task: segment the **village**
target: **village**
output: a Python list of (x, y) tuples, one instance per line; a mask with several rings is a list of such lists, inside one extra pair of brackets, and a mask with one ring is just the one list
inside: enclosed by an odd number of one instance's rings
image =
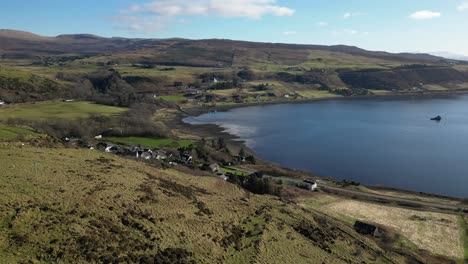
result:
[[(301, 180), (284, 177), (276, 177), (260, 172), (255, 172), (237, 167), (246, 164), (255, 164), (255, 161), (251, 155), (247, 155), (242, 148), (239, 155), (232, 155), (232, 161), (213, 162), (208, 163), (197, 160), (191, 155), (192, 145), (188, 147), (179, 147), (176, 152), (173, 148), (150, 148), (139, 145), (130, 145), (118, 144), (107, 142), (101, 134), (95, 137), (97, 143), (93, 144), (89, 144), (85, 147), (92, 151), (99, 151), (152, 164), (156, 163), (166, 168), (183, 167), (187, 167), (190, 169), (198, 169), (226, 181), (237, 184), (244, 187), (251, 183), (252, 178), (267, 183), (273, 183), (280, 185), (290, 186), (312, 191), (318, 191), (318, 186), (316, 180), (309, 178)], [(65, 146), (71, 146), (76, 147), (79, 143), (79, 139), (73, 139), (65, 136), (62, 141)]]

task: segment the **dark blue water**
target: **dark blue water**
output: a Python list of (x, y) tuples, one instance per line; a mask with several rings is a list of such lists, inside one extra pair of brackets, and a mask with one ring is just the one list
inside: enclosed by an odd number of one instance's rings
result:
[[(316, 102), (303, 104), (285, 104), (242, 108), (223, 112), (211, 113), (184, 119), (191, 124), (219, 124), (229, 132), (237, 135), (262, 158), (292, 168), (308, 171), (318, 175), (357, 181), (367, 185), (380, 185), (460, 197), (468, 197), (468, 95), (447, 99), (387, 100), (344, 100)], [(442, 115), (443, 121), (437, 122), (428, 120), (437, 115)]]

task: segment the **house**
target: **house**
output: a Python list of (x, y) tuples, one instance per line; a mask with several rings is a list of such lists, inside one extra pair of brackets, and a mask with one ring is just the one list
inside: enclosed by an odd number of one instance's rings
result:
[(3, 105), (5, 105), (5, 102), (1, 100), (0, 101), (0, 106)]
[(151, 150), (147, 150), (149, 151), (143, 151), (140, 156), (140, 158), (147, 160), (151, 159), (153, 158), (153, 154)]
[(306, 180), (303, 181), (303, 182), (308, 184), (308, 189), (313, 190), (311, 191), (316, 191), (318, 187), (317, 183), (314, 181), (306, 179)]
[(147, 160), (154, 158), (154, 155), (152, 150), (150, 149), (138, 147), (134, 147), (131, 151), (136, 158), (141, 158)]
[(106, 145), (105, 152), (110, 153), (112, 148), (114, 147), (112, 146), (107, 146)]
[(220, 166), (218, 164), (214, 163), (209, 165), (209, 169), (213, 172), (217, 172), (220, 171)]
[(153, 153), (154, 158), (158, 160), (164, 160), (168, 158), (166, 152), (161, 150), (155, 150)]
[(213, 83), (218, 83), (218, 81), (215, 77), (213, 80)]
[(118, 148), (116, 146), (108, 145), (105, 149), (104, 151), (108, 153), (113, 153), (115, 154), (118, 150)]
[(101, 139), (104, 137), (102, 135), (98, 135), (93, 138), (97, 139)]
[(187, 154), (182, 154), (181, 156), (180, 154), (180, 159), (179, 159), (182, 163), (186, 163), (188, 164), (192, 163), (193, 159), (193, 157)]
[(225, 181), (228, 181), (229, 179), (230, 178), (223, 173), (219, 173), (218, 176), (219, 177)]

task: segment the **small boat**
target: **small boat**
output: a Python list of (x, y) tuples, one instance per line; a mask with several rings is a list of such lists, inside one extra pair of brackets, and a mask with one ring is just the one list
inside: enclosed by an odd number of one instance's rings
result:
[(441, 121), (442, 119), (442, 117), (438, 115), (438, 116), (435, 117), (430, 119), (430, 120), (435, 121)]

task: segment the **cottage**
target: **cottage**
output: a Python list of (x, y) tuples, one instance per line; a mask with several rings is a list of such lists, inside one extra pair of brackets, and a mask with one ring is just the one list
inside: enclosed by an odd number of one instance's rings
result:
[(317, 183), (314, 181), (306, 179), (306, 180), (303, 181), (303, 182), (308, 184), (308, 189), (310, 189), (312, 191), (316, 191), (318, 187)]
[(152, 159), (153, 157), (153, 152), (152, 154), (151, 150), (149, 151), (145, 151), (141, 153), (140, 158), (147, 160)]
[(118, 149), (116, 146), (108, 145), (105, 149), (104, 151), (108, 153), (115, 153), (113, 154), (117, 153)]
[(228, 181), (229, 179), (229, 177), (224, 174), (218, 174), (218, 178), (219, 177), (225, 181)]
[(187, 154), (182, 154), (180, 157), (180, 161), (183, 163), (192, 163), (193, 159), (193, 157)]
[(0, 101), (0, 106), (3, 105), (5, 105), (5, 102), (1, 100)]
[(220, 171), (220, 166), (218, 164), (214, 163), (209, 165), (209, 169), (213, 172), (217, 172)]
[(105, 152), (110, 153), (112, 148), (114, 147), (112, 146), (108, 146), (105, 148)]
[(166, 152), (161, 150), (155, 150), (153, 153), (154, 158), (158, 160), (164, 160), (168, 158)]
[(102, 135), (98, 135), (93, 138), (97, 139), (101, 139), (104, 137)]

